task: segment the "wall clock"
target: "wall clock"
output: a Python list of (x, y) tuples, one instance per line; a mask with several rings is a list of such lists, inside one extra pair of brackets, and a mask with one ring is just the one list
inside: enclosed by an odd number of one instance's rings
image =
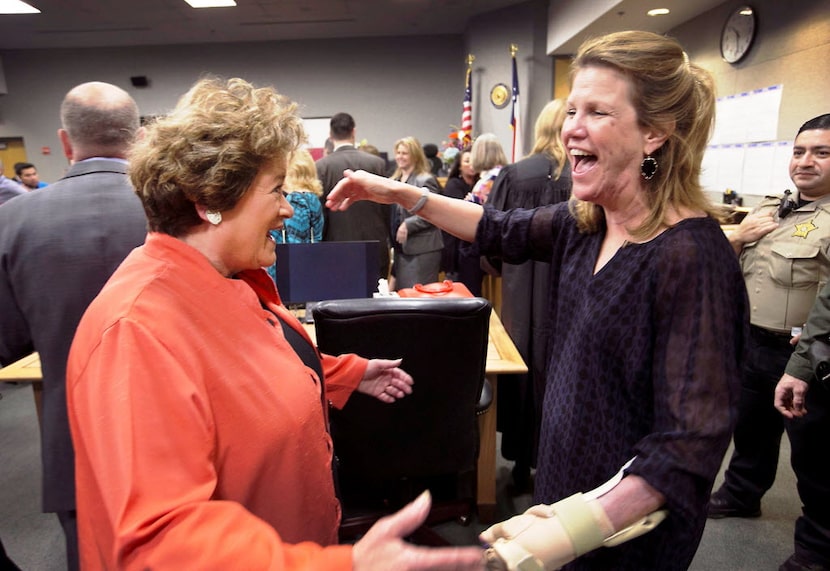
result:
[(750, 49), (757, 31), (755, 10), (749, 6), (745, 5), (739, 7), (730, 13), (725, 23), (721, 34), (720, 43), (721, 54), (725, 61), (733, 65), (743, 59)]
[(498, 109), (504, 108), (507, 104), (511, 97), (511, 93), (508, 87), (503, 83), (498, 83), (491, 89), (490, 98), (491, 103)]

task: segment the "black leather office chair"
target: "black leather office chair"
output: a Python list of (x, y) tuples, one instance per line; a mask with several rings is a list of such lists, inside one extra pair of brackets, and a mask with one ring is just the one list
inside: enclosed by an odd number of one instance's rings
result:
[[(484, 382), (491, 304), (484, 298), (420, 299), (381, 298), (325, 301), (315, 307), (314, 316), (318, 346), (323, 352), (334, 354), (353, 352), (368, 358), (403, 358), (402, 366), (415, 381), (413, 393), (391, 405), (355, 392), (342, 411), (331, 410), (331, 428), (338, 465), (339, 494), (343, 508), (341, 540), (354, 539), (367, 530), (379, 517), (397, 510), (428, 487), (433, 494), (433, 506), (427, 524), (456, 519), (467, 521), (475, 506), (475, 471), (478, 454), (477, 406)], [(411, 539), (416, 542), (432, 545), (446, 543), (423, 526)]]

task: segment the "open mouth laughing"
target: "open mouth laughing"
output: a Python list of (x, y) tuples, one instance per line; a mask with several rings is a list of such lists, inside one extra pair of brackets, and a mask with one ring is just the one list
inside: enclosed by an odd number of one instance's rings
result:
[(572, 166), (572, 172), (577, 174), (588, 171), (596, 164), (597, 160), (596, 156), (580, 149), (572, 149), (570, 151)]

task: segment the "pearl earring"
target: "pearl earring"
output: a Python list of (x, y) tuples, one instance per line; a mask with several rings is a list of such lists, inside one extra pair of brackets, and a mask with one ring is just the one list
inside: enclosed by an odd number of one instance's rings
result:
[(209, 222), (213, 225), (219, 225), (222, 221), (222, 213), (219, 211), (208, 210), (206, 213), (206, 217)]

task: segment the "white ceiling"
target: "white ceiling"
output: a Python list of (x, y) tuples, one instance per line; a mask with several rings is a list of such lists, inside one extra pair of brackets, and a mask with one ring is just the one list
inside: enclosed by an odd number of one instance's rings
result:
[[(588, 22), (585, 26), (578, 25), (566, 30), (555, 28), (556, 38), (549, 38), (548, 51), (555, 55), (567, 55), (575, 53), (584, 39), (622, 30), (644, 30), (662, 34), (725, 2), (725, 0), (575, 0), (560, 0), (551, 3), (556, 14), (550, 18), (555, 24), (568, 18)], [(596, 5), (610, 6), (603, 14), (601, 9), (586, 17), (582, 6), (592, 2)], [(653, 17), (646, 14), (652, 8), (670, 8), (670, 14)], [(713, 26), (720, 28), (722, 22), (713, 22)]]
[[(28, 0), (42, 14), (24, 15), (0, 15), (0, 49), (25, 49), (214, 43), (407, 35), (464, 34), (471, 18), (480, 14), (522, 3), (527, 0), (238, 0), (235, 8), (193, 9), (182, 0)], [(662, 33), (724, 1), (720, 0), (622, 0), (605, 14), (598, 13), (593, 23), (574, 31), (574, 38), (623, 29), (645, 29)], [(654, 7), (669, 7), (674, 12), (669, 16), (656, 18), (644, 16), (645, 10)], [(576, 3), (592, 10), (590, 0), (553, 0), (558, 4)], [(570, 53), (577, 47), (565, 43), (555, 53)]]

